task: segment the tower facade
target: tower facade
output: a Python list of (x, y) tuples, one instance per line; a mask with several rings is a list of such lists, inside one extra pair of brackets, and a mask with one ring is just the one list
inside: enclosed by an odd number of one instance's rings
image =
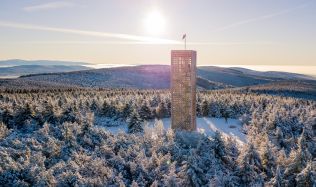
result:
[(171, 125), (172, 129), (187, 130), (192, 131), (196, 130), (196, 51), (190, 50), (172, 50), (171, 53), (171, 118)]

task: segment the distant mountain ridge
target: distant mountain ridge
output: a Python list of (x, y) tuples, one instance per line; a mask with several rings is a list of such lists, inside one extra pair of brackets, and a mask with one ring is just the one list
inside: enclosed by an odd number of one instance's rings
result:
[(8, 60), (4, 60), (0, 61), (0, 67), (3, 66), (1, 67), (5, 66), (5, 67), (29, 65), (46, 65), (44, 66), (53, 65), (70, 66), (77, 66), (86, 65), (90, 65), (90, 63), (82, 62), (65, 61), (51, 60), (27, 60), (15, 59), (12, 59)]
[[(94, 69), (78, 71), (55, 73), (46, 73), (31, 75), (26, 75), (16, 79), (8, 80), (0, 80), (0, 88), (4, 89), (5, 88), (16, 87), (21, 88), (26, 87), (31, 88), (56, 86), (57, 87), (72, 87), (95, 88), (127, 88), (150, 89), (168, 89), (170, 86), (170, 65), (140, 65), (138, 66), (131, 66), (110, 68), (98, 69)], [(299, 75), (289, 73), (284, 76), (273, 76), (273, 74), (266, 75), (261, 73), (255, 74), (256, 70), (248, 74), (246, 70), (242, 70), (231, 68), (226, 68), (210, 66), (197, 67), (197, 85), (199, 89), (209, 90), (241, 87), (266, 84), (292, 80), (305, 80), (297, 77)]]
[(19, 66), (7, 67), (0, 67), (0, 77), (13, 76), (18, 76), (31, 74), (48, 73), (65, 72), (76, 71), (92, 69), (85, 66), (78, 66), (54, 65), (17, 65)]

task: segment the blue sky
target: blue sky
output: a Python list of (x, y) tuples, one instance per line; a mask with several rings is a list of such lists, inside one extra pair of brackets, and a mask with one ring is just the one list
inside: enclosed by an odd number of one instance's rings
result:
[[(187, 33), (188, 48), (198, 50), (198, 64), (203, 65), (209, 64), (224, 65), (275, 65), (316, 66), (316, 60), (316, 1), (308, 0), (203, 0), (165, 0), (161, 1), (141, 0), (76, 0), (55, 1), (41, 0), (0, 0), (0, 59), (10, 59), (14, 58), (27, 59), (73, 60), (86, 61), (91, 63), (154, 64), (169, 64), (170, 49), (182, 49), (181, 37), (183, 33)], [(145, 27), (144, 21), (153, 12), (159, 12), (164, 22), (165, 27), (162, 33), (156, 34), (148, 32)]]

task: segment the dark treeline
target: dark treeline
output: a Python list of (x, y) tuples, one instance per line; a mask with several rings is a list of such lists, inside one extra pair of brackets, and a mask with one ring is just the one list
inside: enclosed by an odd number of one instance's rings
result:
[[(157, 125), (155, 129), (157, 136), (153, 137), (148, 129), (144, 128), (142, 122), (153, 119), (170, 117), (170, 93), (165, 90), (148, 90), (100, 89), (96, 90), (76, 89), (56, 89), (44, 90), (19, 91), (7, 90), (0, 93), (0, 184), (23, 186), (44, 186), (48, 185), (57, 186), (93, 185), (136, 186), (204, 186), (208, 185), (227, 186), (315, 186), (316, 150), (316, 102), (312, 100), (295, 99), (295, 98), (243, 93), (235, 91), (221, 91), (201, 92), (197, 93), (197, 117), (238, 118), (242, 120), (245, 133), (247, 133), (248, 143), (244, 145), (237, 144), (234, 140), (222, 138), (219, 132), (214, 137), (208, 138), (201, 134), (167, 131), (163, 131), (161, 125)], [(96, 124), (97, 119), (110, 119), (106, 121), (114, 124), (118, 121), (127, 122), (130, 134), (123, 133), (116, 135), (110, 134), (100, 123)]]

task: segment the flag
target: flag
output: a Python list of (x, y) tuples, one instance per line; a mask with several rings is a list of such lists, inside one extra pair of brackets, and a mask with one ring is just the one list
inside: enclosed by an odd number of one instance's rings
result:
[(185, 33), (182, 37), (182, 41), (184, 39), (186, 39), (186, 35)]

